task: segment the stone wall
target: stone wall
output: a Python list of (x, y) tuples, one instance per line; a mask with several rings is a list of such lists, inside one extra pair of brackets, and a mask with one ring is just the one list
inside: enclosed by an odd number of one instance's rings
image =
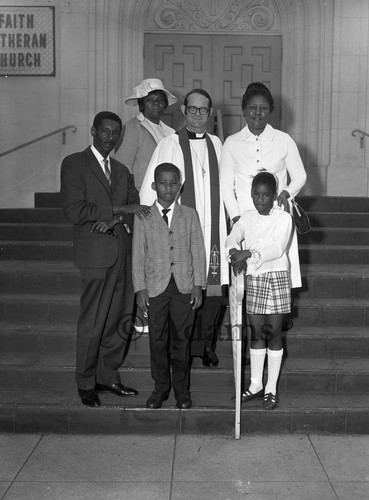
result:
[[(94, 114), (104, 108), (119, 113), (124, 121), (132, 117), (136, 110), (125, 106), (123, 100), (143, 77), (143, 37), (145, 30), (152, 29), (152, 18), (157, 0), (57, 0), (47, 2), (55, 7), (56, 77), (16, 77), (0, 78), (2, 131), (0, 153), (63, 126), (74, 125), (78, 128), (75, 134), (68, 132), (66, 144), (62, 144), (61, 135), (54, 136), (37, 144), (0, 158), (0, 207), (32, 207), (34, 192), (59, 190), (59, 175), (61, 159), (66, 155), (86, 147), (90, 142), (89, 131)], [(273, 25), (273, 30), (277, 26), (283, 36), (282, 95), (284, 110), (282, 117), (282, 128), (293, 136), (299, 147), (308, 172), (308, 181), (304, 194), (367, 196), (368, 192), (368, 138), (360, 148), (360, 138), (351, 136), (352, 129), (369, 130), (368, 114), (368, 38), (369, 6), (367, 0), (327, 0), (323, 3), (319, 0), (269, 0), (268, 5), (279, 18)], [(44, 0), (15, 0), (12, 5), (45, 5)], [(218, 3), (202, 2), (209, 9)], [(170, 4), (180, 6), (179, 0), (171, 0)], [(223, 0), (224, 4), (231, 4), (234, 0)]]

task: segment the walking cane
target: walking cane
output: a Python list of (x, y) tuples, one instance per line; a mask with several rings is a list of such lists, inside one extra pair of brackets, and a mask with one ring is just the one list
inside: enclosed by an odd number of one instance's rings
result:
[(230, 313), (232, 332), (232, 339), (233, 359), (235, 386), (235, 439), (240, 439), (241, 402), (241, 382), (242, 360), (242, 307), (244, 291), (244, 273), (242, 272), (236, 276), (234, 275), (233, 270), (231, 272), (232, 280), (229, 293)]

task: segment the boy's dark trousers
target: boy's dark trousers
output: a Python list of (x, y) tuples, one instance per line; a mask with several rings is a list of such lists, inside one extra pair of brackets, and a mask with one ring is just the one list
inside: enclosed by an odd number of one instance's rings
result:
[[(189, 352), (189, 343), (191, 338), (195, 316), (195, 312), (190, 303), (191, 295), (179, 293), (173, 275), (166, 289), (160, 296), (149, 298), (149, 328), (150, 348), (151, 374), (155, 384), (155, 390), (165, 396), (170, 392), (171, 386), (169, 351), (170, 346), (172, 365), (172, 377), (173, 387), (176, 398), (181, 394), (189, 392), (190, 359)], [(175, 328), (168, 329), (169, 316)]]

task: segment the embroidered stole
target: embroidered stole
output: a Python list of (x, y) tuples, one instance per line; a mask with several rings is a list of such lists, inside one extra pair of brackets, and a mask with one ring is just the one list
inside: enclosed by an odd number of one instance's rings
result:
[[(207, 146), (210, 178), (211, 212), (211, 229), (210, 252), (209, 266), (207, 280), (208, 286), (207, 291), (207, 295), (221, 295), (221, 291), (220, 286), (221, 282), (220, 275), (220, 247), (219, 224), (219, 210), (220, 204), (219, 183), (218, 162), (214, 146), (207, 132), (205, 136)], [(186, 127), (182, 129), (177, 133), (179, 137), (179, 142), (184, 157), (185, 181), (181, 196), (181, 203), (196, 209), (195, 196), (195, 190), (192, 158), (190, 144)], [(212, 290), (210, 288), (217, 288)]]

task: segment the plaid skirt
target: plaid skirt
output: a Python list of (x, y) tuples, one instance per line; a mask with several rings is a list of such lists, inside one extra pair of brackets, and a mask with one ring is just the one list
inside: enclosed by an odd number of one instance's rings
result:
[(289, 273), (286, 271), (274, 271), (255, 276), (247, 275), (246, 280), (246, 312), (249, 314), (283, 314), (291, 312), (291, 282)]

